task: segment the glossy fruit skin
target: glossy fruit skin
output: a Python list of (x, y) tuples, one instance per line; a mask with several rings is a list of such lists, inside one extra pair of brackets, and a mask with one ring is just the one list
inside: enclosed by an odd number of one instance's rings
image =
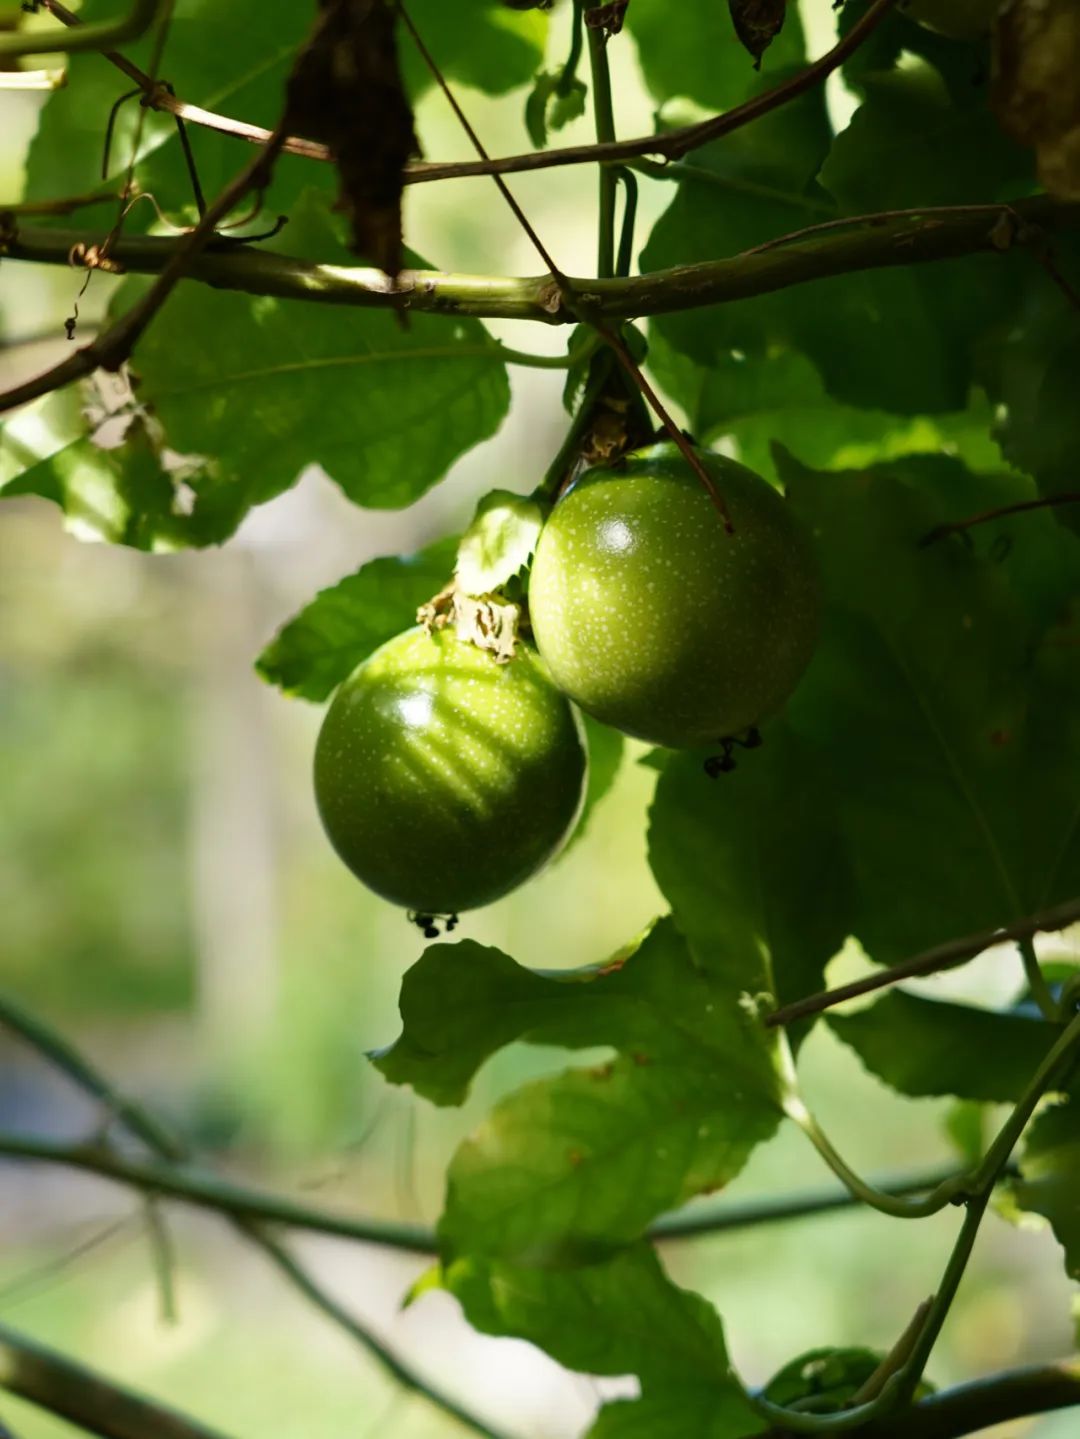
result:
[(586, 756), (580, 719), (551, 682), (540, 659), (523, 645), (506, 665), (445, 629), (432, 635), (417, 627), (396, 636), (365, 660), (339, 688), (327, 712), (316, 745), (314, 775), (316, 802), (328, 837), (342, 860), (365, 885), (395, 904), (424, 914), (452, 915), (493, 902), (533, 875), (561, 848), (577, 820), (584, 795)]
[(776, 711), (793, 692), (815, 648), (821, 594), (811, 543), (780, 494), (756, 473), (720, 455), (700, 453), (730, 513), (735, 534), (727, 533), (716, 505), (674, 444), (661, 444), (630, 454), (617, 468), (588, 470), (559, 501), (540, 536), (530, 576), (529, 603), (535, 639), (556, 684), (589, 714), (634, 736), (674, 748), (708, 745), (744, 732)]

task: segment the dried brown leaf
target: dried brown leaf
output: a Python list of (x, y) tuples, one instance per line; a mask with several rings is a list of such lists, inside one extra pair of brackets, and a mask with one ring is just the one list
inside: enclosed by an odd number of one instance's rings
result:
[(995, 26), (992, 101), (1001, 125), (1016, 141), (1035, 149), (1040, 179), (1050, 193), (1062, 199), (1080, 200), (1080, 3), (1076, 0), (1013, 0), (1003, 8)]
[(411, 107), (404, 88), (397, 56), (394, 7), (389, 0), (319, 0), (320, 21), (310, 42), (298, 56), (287, 89), (287, 129), (329, 146), (342, 184), (338, 206), (349, 218), (352, 248), (395, 278), (402, 266), (401, 199), (405, 164), (419, 153)]
[(786, 13), (786, 0), (729, 0), (729, 8), (737, 35), (741, 43), (754, 59), (755, 68), (760, 68), (761, 57), (783, 26)]

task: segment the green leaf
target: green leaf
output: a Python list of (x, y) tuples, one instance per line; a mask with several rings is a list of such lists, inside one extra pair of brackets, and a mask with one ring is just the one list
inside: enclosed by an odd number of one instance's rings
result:
[(257, 659), (256, 668), (261, 677), (289, 693), (320, 703), (376, 648), (415, 622), (417, 609), (446, 583), (457, 551), (454, 538), (438, 540), (417, 554), (401, 557), (385, 557), (371, 561), (354, 574), (325, 589), (281, 630)]
[(1080, 1206), (1076, 1203), (1080, 1189), (1080, 1105), (1075, 1099), (1054, 1105), (1042, 1112), (1029, 1129), (1021, 1164), (1021, 1178), (1011, 1186), (1011, 1194), (1021, 1209), (1038, 1213), (1048, 1220), (1065, 1253), (1066, 1269), (1071, 1278), (1080, 1280)]
[(1028, 529), (1019, 517), (926, 546), (920, 543), (941, 521), (993, 507), (1003, 494), (1031, 495), (1030, 485), (1016, 477), (978, 478), (944, 457), (913, 457), (867, 470), (826, 475), (809, 471), (779, 451), (777, 458), (791, 501), (815, 537), (829, 604), (818, 654), (786, 715), (832, 786), (857, 899), (852, 929), (875, 960), (888, 964), (945, 939), (986, 928), (1068, 898), (1080, 860), (1080, 778), (1075, 761), (1080, 736), (1075, 699), (1080, 683), (1080, 651), (1074, 642), (1080, 617), (1080, 547), (1052, 520)]
[[(437, 483), (460, 455), (495, 432), (509, 408), (506, 368), (486, 331), (477, 321), (414, 316), (405, 330), (389, 312), (357, 311), (345, 314), (330, 307), (218, 291), (184, 282), (152, 324), (139, 346), (134, 365), (141, 383), (127, 410), (138, 415), (149, 409), (164, 452), (149, 470), (142, 449), (127, 443), (106, 453), (85, 437), (32, 471), (22, 483), (22, 492), (40, 493), (84, 509), (83, 492), (90, 493), (100, 532), (146, 548), (219, 543), (230, 535), (248, 511), (289, 489), (308, 465), (320, 464), (354, 503), (375, 508), (405, 507)], [(345, 257), (322, 195), (308, 194), (292, 228), (315, 257), (329, 263)], [(184, 464), (182, 496), (159, 468), (171, 453)], [(129, 280), (117, 295), (115, 309), (125, 309), (141, 287)]]
[(660, 775), (650, 815), (649, 858), (653, 872), (696, 956), (709, 967), (723, 967), (729, 955), (757, 957), (753, 986), (786, 1002), (822, 987), (824, 965), (843, 944), (851, 923), (851, 883), (830, 783), (795, 733), (781, 721), (765, 727), (762, 748), (740, 756), (733, 772), (710, 779), (699, 753), (675, 754)]
[(620, 732), (582, 713), (588, 753), (588, 773), (585, 798), (579, 822), (568, 844), (567, 849), (583, 836), (587, 829), (594, 809), (609, 792), (614, 784), (620, 769), (625, 749), (624, 737)]
[(517, 1269), (468, 1256), (445, 1267), (442, 1284), (458, 1298), (471, 1324), (485, 1334), (517, 1336), (539, 1346), (564, 1366), (592, 1375), (637, 1374), (641, 1384), (641, 1399), (605, 1405), (588, 1439), (743, 1439), (764, 1427), (746, 1403), (740, 1384), (731, 1370), (720, 1318), (704, 1298), (675, 1286), (664, 1272), (654, 1251), (643, 1243), (603, 1264), (568, 1270)]
[[(177, 0), (160, 71), (185, 101), (271, 129), (282, 113), (285, 83), (297, 50), (310, 31), (313, 10), (305, 5), (269, 6), (261, 0)], [(497, 95), (527, 83), (542, 61), (548, 21), (539, 11), (516, 15), (496, 0), (414, 0), (409, 12), (446, 77)], [(41, 199), (84, 192), (98, 182), (105, 129), (112, 105), (132, 84), (95, 54), (71, 56), (68, 85), (49, 96), (29, 158), (26, 198)], [(172, 117), (141, 111), (135, 99), (120, 110), (113, 140), (109, 173), (116, 176), (127, 170), (138, 126), (142, 128), (136, 176), (143, 190), (151, 191), (166, 214), (178, 218), (193, 212), (192, 190)], [(203, 129), (192, 137), (204, 193), (216, 194), (250, 157), (248, 147), (227, 135)], [(331, 193), (337, 184), (334, 168), (290, 155), (279, 158), (267, 204), (286, 211), (303, 188), (318, 184)], [(399, 34), (399, 53), (407, 83), (416, 95), (435, 83), (407, 32)], [(115, 16), (113, 0), (87, 0), (79, 14), (87, 20)], [(135, 205), (127, 224), (129, 231), (149, 228), (155, 216), (150, 204)], [(145, 69), (150, 64), (152, 37), (124, 51)]]
[(527, 565), (532, 556), (543, 521), (542, 509), (536, 500), (504, 490), (494, 490), (480, 501), (473, 519), (461, 540), (456, 562), (455, 575), (458, 587), (468, 595), (480, 597), (501, 589)]
[[(1055, 285), (1045, 278), (1031, 283), (1029, 295), (1020, 318), (998, 346), (986, 348), (983, 376), (991, 395), (1001, 408), (996, 433), (1003, 454), (1011, 464), (1033, 475), (1043, 496), (1077, 493), (1080, 488), (1080, 415), (1075, 404), (1076, 376), (1080, 362), (1080, 318)], [(1080, 281), (1080, 247), (1066, 243), (1054, 254), (1058, 267), (1074, 285)], [(1057, 511), (1062, 521), (1075, 528), (1080, 526), (1080, 506), (1068, 505)]]
[[(652, 94), (662, 102), (679, 95), (715, 110), (728, 110), (763, 85), (751, 57), (741, 45), (726, 3), (716, 3), (690, 10), (673, 10), (667, 0), (633, 0), (626, 13), (626, 28), (636, 41), (641, 67)], [(800, 64), (805, 58), (804, 38), (797, 11), (791, 5), (784, 27), (763, 57), (764, 85), (775, 85), (785, 68)]]
[[(896, 990), (857, 1014), (828, 1016), (828, 1022), (838, 1036), (855, 1050), (866, 1067), (903, 1094), (916, 1097), (951, 1095), (967, 1100), (1012, 1103), (1018, 1101), (1037, 1068), (1061, 1032), (1058, 1025), (1022, 1013), (988, 1011), (957, 1003), (925, 999)], [(978, 1063), (977, 1056), (987, 1056), (987, 1063)]]
[[(459, 1148), (451, 1166), (441, 1236), (447, 1253), (582, 1262), (636, 1237), (657, 1214), (734, 1178), (756, 1144), (773, 1133), (781, 1115), (773, 1048), (733, 961), (722, 981), (698, 968), (669, 921), (662, 921), (633, 953), (597, 969), (556, 976), (521, 970), (501, 953), (468, 943), (432, 947), (406, 977), (402, 992), (403, 1036), (376, 1063), (393, 1082), (406, 1082), (440, 1103), (460, 1101), (474, 1072), (487, 1056), (516, 1038), (574, 1048), (610, 1046), (617, 1054), (609, 1064), (566, 1072), (521, 1088), (499, 1104), (477, 1133)], [(753, 956), (747, 956), (749, 985), (757, 979)]]
[(537, 74), (525, 108), (525, 120), (529, 136), (535, 148), (542, 149), (548, 144), (549, 132), (557, 131), (585, 113), (587, 88), (584, 82), (574, 76), (561, 92), (563, 71), (557, 70)]

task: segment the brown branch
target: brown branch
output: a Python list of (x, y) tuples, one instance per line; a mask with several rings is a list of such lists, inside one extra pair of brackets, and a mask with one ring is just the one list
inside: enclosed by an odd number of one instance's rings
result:
[[(731, 110), (701, 122), (652, 135), (618, 141), (559, 148), (504, 157), (488, 157), (470, 162), (417, 162), (406, 167), (405, 184), (417, 184), (456, 178), (499, 175), (590, 163), (615, 163), (652, 155), (675, 161), (694, 149), (730, 133), (791, 101), (823, 81), (852, 55), (892, 9), (898, 0), (876, 0), (849, 32), (829, 51), (793, 78)], [(268, 144), (272, 133), (264, 128), (192, 105), (158, 86), (122, 55), (110, 50), (104, 56), (144, 89), (147, 107), (169, 113), (185, 121), (255, 144)], [(325, 163), (332, 159), (326, 146), (302, 137), (286, 136), (280, 142), (282, 151)], [(68, 25), (79, 25), (78, 17), (57, 0), (43, 0), (51, 13)]]
[(824, 1011), (851, 999), (891, 986), (906, 979), (923, 977), (956, 967), (996, 944), (1032, 938), (1035, 934), (1060, 931), (1080, 921), (1080, 898), (1046, 911), (1017, 920), (1007, 925), (987, 930), (939, 945), (912, 958), (848, 984), (804, 998), (779, 1008), (765, 1017), (766, 1027), (779, 1027)]
[(961, 520), (944, 523), (930, 530), (919, 542), (920, 548), (924, 548), (947, 536), (965, 532), (973, 527), (1015, 514), (1066, 504), (1080, 503), (1080, 491), (1070, 491), (1019, 502), (984, 511)]

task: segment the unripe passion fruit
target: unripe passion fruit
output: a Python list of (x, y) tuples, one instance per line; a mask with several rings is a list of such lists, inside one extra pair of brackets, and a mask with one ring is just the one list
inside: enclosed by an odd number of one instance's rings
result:
[(356, 876), (385, 899), (419, 913), (450, 915), (497, 900), (535, 873), (562, 845), (576, 820), (583, 797), (586, 759), (579, 718), (548, 678), (541, 660), (523, 646), (506, 665), (446, 630), (431, 635), (418, 627), (395, 637), (370, 656), (338, 690), (324, 720), (316, 747), (314, 773), (316, 800), (326, 832), (339, 855)]
[(588, 470), (559, 501), (540, 536), (530, 576), (530, 614), (537, 644), (557, 685), (591, 715), (637, 737), (673, 747), (705, 745), (743, 733), (781, 706), (793, 691), (814, 650), (820, 605), (818, 579), (810, 544), (783, 498), (761, 477), (734, 461), (702, 451), (701, 457), (729, 511), (735, 533), (727, 533), (716, 505), (677, 446), (663, 443), (630, 455), (617, 468)]

